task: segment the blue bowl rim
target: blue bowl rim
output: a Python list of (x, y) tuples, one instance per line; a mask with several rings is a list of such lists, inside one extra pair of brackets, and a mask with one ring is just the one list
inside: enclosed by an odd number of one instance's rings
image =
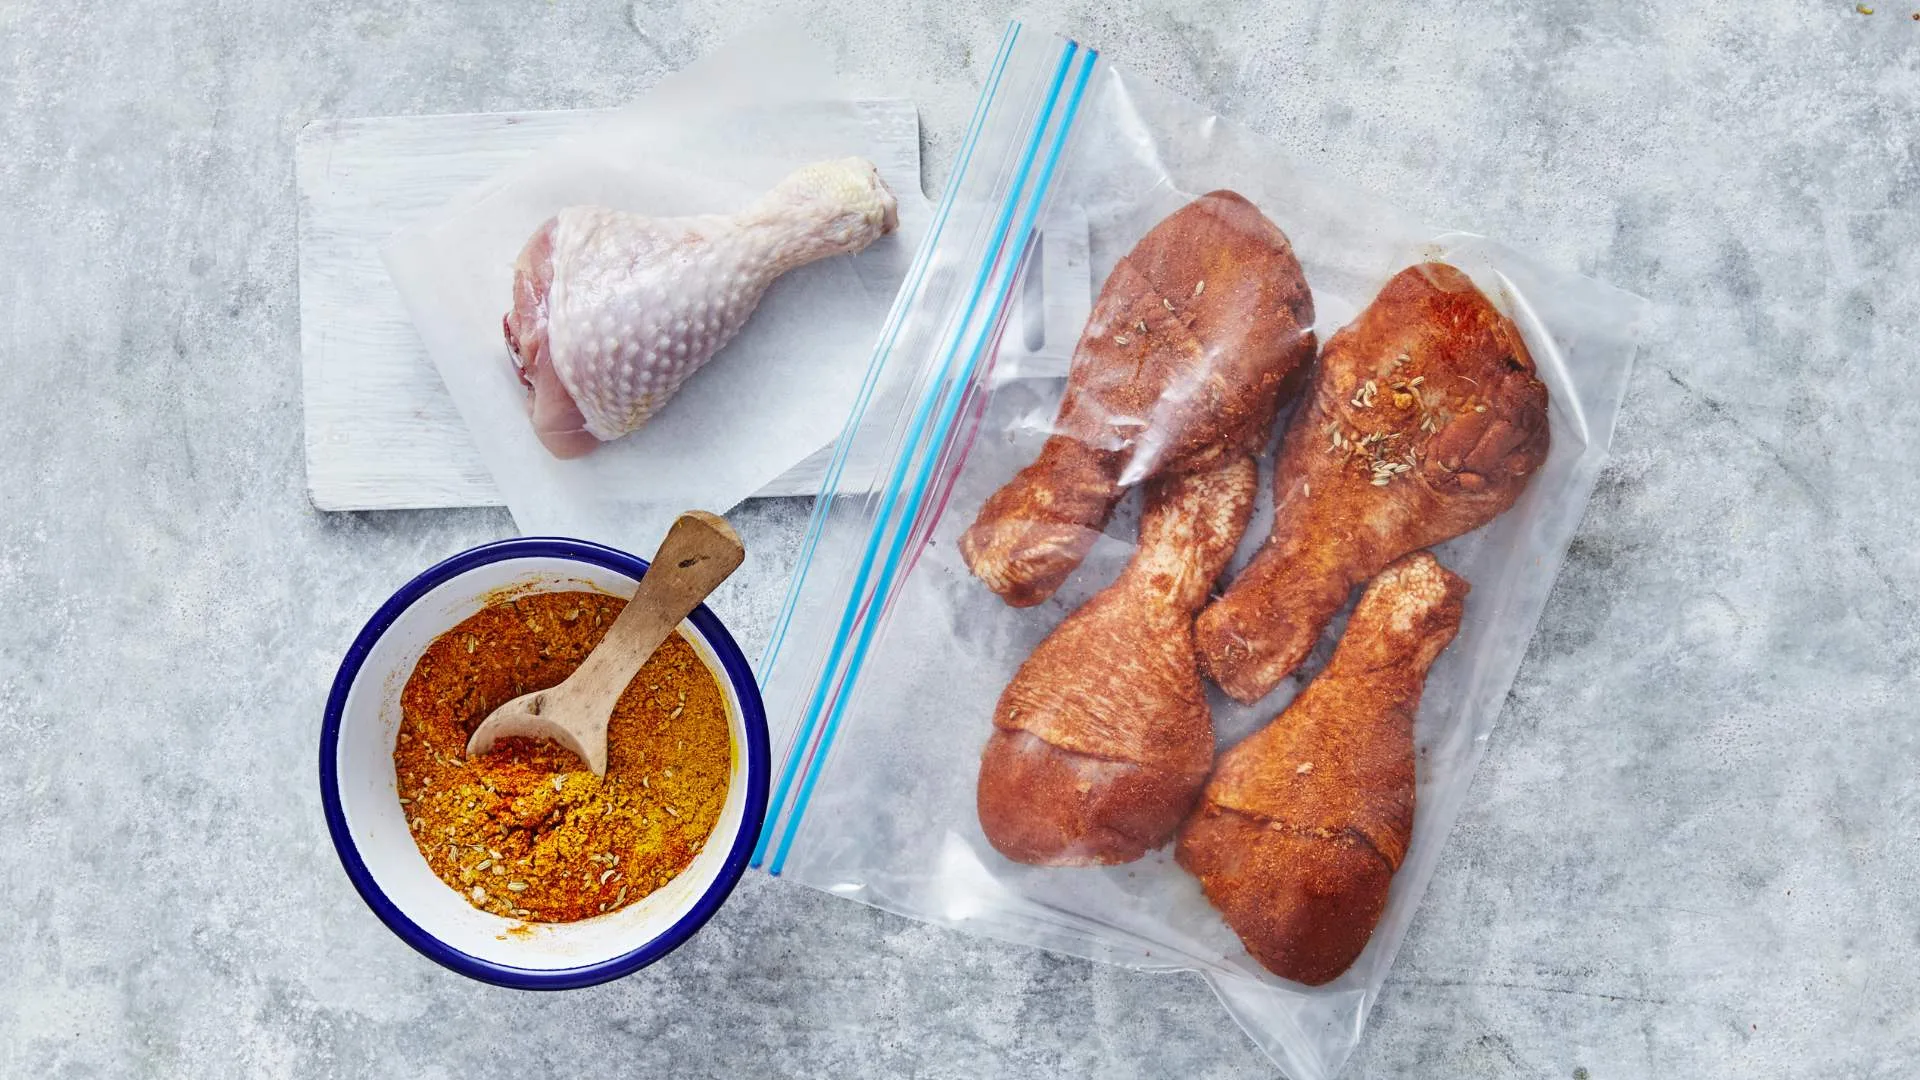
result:
[(411, 579), (380, 607), (355, 638), (342, 661), (327, 699), (320, 744), (321, 795), (329, 832), (343, 868), (364, 901), (390, 930), (421, 954), (458, 973), (492, 984), (515, 989), (558, 990), (581, 988), (623, 977), (647, 966), (674, 950), (702, 927), (728, 898), (743, 874), (765, 816), (771, 759), (763, 702), (749, 663), (716, 615), (703, 604), (688, 618), (713, 648), (740, 702), (747, 736), (747, 799), (741, 826), (717, 878), (686, 914), (657, 936), (632, 951), (604, 961), (567, 969), (528, 969), (486, 961), (446, 944), (408, 918), (378, 885), (361, 856), (346, 821), (339, 794), (337, 756), (341, 721), (348, 694), (373, 646), (407, 608), (436, 587), (476, 567), (513, 558), (555, 557), (589, 564), (640, 579), (649, 567), (646, 560), (606, 546), (567, 537), (522, 537), (483, 544), (447, 558)]

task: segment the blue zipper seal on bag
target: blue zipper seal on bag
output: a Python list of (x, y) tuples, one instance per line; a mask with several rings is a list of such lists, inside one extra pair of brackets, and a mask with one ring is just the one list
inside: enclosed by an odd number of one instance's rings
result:
[[(907, 509), (882, 565), (876, 587), (868, 598), (864, 588), (885, 533), (891, 531), (892, 513), (913, 454), (903, 455), (890, 481), (877, 526), (871, 535), (824, 677), (817, 685), (803, 726), (809, 730), (826, 701), (829, 686), (837, 683), (842, 692), (835, 696), (768, 872), (777, 876), (784, 866), (866, 658), (926, 496), (928, 485), (968, 389), (991, 340), (997, 318), (987, 320), (977, 333), (959, 377), (940, 385), (940, 413), (910, 490)], [(1003, 311), (1021, 260), (1007, 257), (1007, 229), (1022, 188), (1029, 193), (1017, 235), (1023, 250), (1029, 239), (1099, 55), (1086, 49), (1079, 73), (1057, 126), (1039, 178), (1029, 189), (1025, 183), (1079, 46), (1070, 40), (1063, 50), (1039, 123), (1024, 153), (990, 250), (997, 257), (984, 260), (950, 354), (942, 361), (943, 376), (959, 352), (981, 294), (996, 265), (1005, 266), (989, 311)], [(862, 606), (869, 608), (843, 675), (831, 677)], [(916, 418), (908, 446), (916, 446), (935, 397), (928, 397)], [(763, 830), (756, 862), (772, 832)]]
[[(793, 748), (783, 771), (781, 793), (757, 843), (753, 864), (758, 866), (772, 837), (787, 788), (803, 757), (808, 757), (806, 776), (790, 814), (787, 831), (769, 873), (779, 874), (791, 843), (793, 823), (803, 814), (818, 775), (819, 763), (837, 725), (839, 709), (830, 711), (817, 746), (808, 746), (832, 689), (847, 686), (842, 660), (862, 611), (879, 595), (868, 590), (879, 548), (896, 527), (895, 510), (907, 475), (927, 433), (927, 424), (937, 405), (945, 402), (953, 390), (952, 369), (984, 292), (1004, 252), (1013, 214), (1056, 104), (1076, 46), (1069, 44), (1062, 53), (1037, 125), (1016, 168), (979, 269), (937, 375), (915, 411), (905, 443), (888, 484), (825, 665), (817, 679)], [(956, 173), (948, 194), (957, 194), (965, 178)], [(897, 551), (902, 541), (895, 537), (891, 547)]]
[[(884, 339), (879, 343), (853, 410), (841, 434), (821, 488), (797, 564), (799, 568), (779, 614), (762, 664), (763, 674), (772, 672), (798, 603), (807, 572), (824, 529), (844, 466), (880, 375), (905, 323), (905, 311), (922, 285), (971, 159), (1022, 26), (1012, 21), (1006, 32), (966, 135), (948, 187), (910, 272), (911, 287), (903, 287), (890, 314)], [(749, 863), (756, 868), (761, 865), (774, 825), (784, 807), (800, 763), (812, 744), (818, 707), (812, 707), (795, 733)], [(924, 406), (914, 422), (914, 432), (902, 453), (910, 453), (930, 406)], [(829, 669), (837, 663), (837, 654), (829, 659)]]
[[(892, 514), (900, 493), (899, 489), (924, 436), (927, 420), (939, 398), (936, 393), (927, 393), (913, 418), (912, 429), (890, 483), (879, 518), (875, 525), (827, 663), (817, 677), (816, 690), (791, 746), (773, 807), (754, 854), (753, 864), (760, 865), (802, 759), (814, 757), (813, 734), (828, 692), (845, 681), (838, 677), (849, 631), (872, 599), (866, 588), (880, 544), (897, 525)], [(1055, 91), (1040, 115), (1041, 127), (1035, 133), (1007, 195), (1006, 208), (1000, 216), (999, 231), (988, 248), (986, 256), (994, 256), (1004, 245), (1007, 223), (1030, 169), (1031, 161), (1057, 98), (1060, 76), (1055, 75)], [(998, 258), (988, 257), (973, 287), (965, 318), (953, 329), (956, 336), (933, 387), (942, 389), (984, 287)], [(957, 173), (942, 207), (950, 207), (963, 185), (964, 176)], [(992, 86), (975, 113), (978, 123), (992, 110)], [(1020, 29), (1017, 22), (1011, 27), (998, 64), (1005, 65), (1012, 39)], [(819, 527), (827, 507), (823, 504), (816, 512), (815, 527)], [(1069, 48), (1058, 70), (1063, 73), (1072, 52)], [(789, 592), (789, 604), (797, 599), (798, 588)], [(994, 78), (997, 85), (1001, 72), (996, 71)], [(971, 155), (972, 145), (962, 151)]]
[[(960, 186), (953, 182), (935, 211), (927, 234), (886, 321), (885, 335), (878, 345), (816, 497), (817, 503), (796, 565), (800, 568), (778, 615), (761, 666), (766, 673), (772, 671), (793, 616), (806, 575), (824, 528), (830, 501), (834, 497), (856, 433), (870, 403), (873, 390), (904, 325), (904, 313), (923, 283)], [(963, 178), (1020, 29), (1019, 22), (1009, 24), (986, 81), (986, 88), (966, 131), (952, 176)], [(782, 805), (794, 771), (790, 764), (772, 806)]]
[[(960, 376), (944, 388), (940, 418), (909, 493), (909, 507), (901, 519), (902, 531), (890, 547), (870, 602), (869, 617), (860, 624), (858, 640), (840, 682), (842, 692), (836, 695), (787, 822), (769, 872), (777, 876), (783, 868), (881, 620), (882, 613), (924, 502), (931, 476), (949, 438), (955, 420), (998, 323), (997, 315), (982, 324)], [(1099, 54), (1088, 49), (1038, 180), (1030, 189), (1018, 234), (1023, 251), (1051, 185), (1052, 177)], [(960, 331), (965, 334), (982, 285), (996, 262), (1006, 265), (989, 311), (1003, 312), (1022, 259), (1006, 257), (1005, 224), (1012, 211), (1011, 201), (1004, 210), (995, 246), (1001, 258), (986, 264)], [(1020, 164), (1019, 181), (1010, 193), (1015, 199), (1028, 174), (1068, 70), (1081, 46), (1069, 40), (1065, 48), (1042, 114), (1043, 118)], [(889, 513), (909, 459), (903, 458), (890, 485), (888, 504), (882, 510), (883, 520)], [(860, 575), (865, 578), (882, 536), (875, 530)], [(809, 708), (809, 720), (824, 703), (827, 683), (822, 681)], [(835, 653), (839, 651), (857, 606), (850, 604), (841, 635), (836, 638)], [(961, 347), (957, 339), (943, 369)]]
[[(836, 630), (829, 656), (817, 679), (816, 687), (789, 749), (776, 792), (750, 862), (759, 867), (803, 758), (811, 758), (826, 688), (837, 683), (846, 642), (866, 596), (874, 558), (883, 537), (893, 524), (893, 509), (910, 462), (916, 455), (938, 396), (936, 392), (946, 377), (959, 346), (955, 344), (911, 419), (906, 439), (899, 452), (901, 459), (889, 481), (840, 624)], [(1021, 28), (1017, 22), (1010, 26), (999, 61), (1002, 67), (977, 108), (975, 139), (991, 111), (992, 98)], [(1003, 245), (1006, 223), (1025, 178), (1027, 162), (1023, 162), (1009, 191), (999, 230), (988, 247), (991, 253)], [(965, 315), (955, 333), (962, 336), (994, 264), (990, 260), (982, 268), (972, 288)], [(964, 174), (956, 171), (943, 201), (943, 209), (949, 209), (963, 186)], [(815, 507), (814, 524), (822, 528), (830, 506), (824, 499)], [(930, 237), (922, 250), (930, 259), (936, 245)], [(1040, 135), (1037, 131), (1026, 155), (1029, 163)], [(1052, 111), (1052, 98), (1042, 114), (1042, 127)], [(798, 586), (789, 589), (789, 602), (797, 602)], [(849, 432), (858, 424), (850, 419)]]

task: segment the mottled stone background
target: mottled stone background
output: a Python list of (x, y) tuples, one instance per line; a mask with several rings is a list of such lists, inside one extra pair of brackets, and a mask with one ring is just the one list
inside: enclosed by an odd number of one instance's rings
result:
[[(937, 931), (755, 875), (694, 943), (645, 974), (590, 991), (537, 997), (473, 985), (419, 958), (381, 927), (352, 894), (325, 837), (313, 774), (322, 693), (343, 648), (377, 601), (429, 561), (511, 530), (500, 512), (321, 515), (303, 497), (292, 140), (315, 117), (614, 105), (748, 22), (757, 3), (134, 0), (0, 0), (0, 406), (6, 451), (0, 482), (0, 881), (0, 1072), (9, 1075), (806, 1075), (1238, 1077), (1273, 1073), (1195, 978), (1134, 974)], [(1603, 481), (1350, 1077), (1895, 1077), (1920, 1059), (1920, 707), (1914, 700), (1920, 222), (1915, 147), (1920, 25), (1908, 8), (1826, 1), (1193, 3), (1172, 14), (1129, 0), (1038, 0), (1039, 16), (1434, 220), (1482, 231), (1654, 298), (1659, 308)], [(928, 190), (938, 192), (1007, 11), (995, 2), (887, 5), (828, 0), (809, 15), (871, 77), (915, 95), (924, 112)], [(777, 603), (807, 509), (795, 501), (750, 506), (739, 517), (757, 559), (716, 605), (757, 652)]]

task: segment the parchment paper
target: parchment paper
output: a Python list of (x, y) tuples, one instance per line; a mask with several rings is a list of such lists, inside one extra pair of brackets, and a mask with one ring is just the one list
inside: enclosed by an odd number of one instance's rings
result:
[[(835, 77), (823, 49), (802, 33), (771, 27), (748, 36), (668, 79), (642, 101), (564, 140), (394, 237), (381, 251), (401, 297), (522, 533), (577, 536), (649, 554), (675, 515), (692, 507), (723, 513), (838, 434), (858, 390), (876, 336), (928, 221), (916, 176), (889, 170), (880, 151), (914, 115), (904, 102), (856, 98)], [(504, 347), (500, 321), (509, 303), (513, 260), (533, 230), (563, 206), (592, 203), (663, 216), (736, 211), (803, 163), (851, 155), (873, 158), (900, 201), (900, 229), (856, 257), (825, 260), (777, 280), (741, 334), (714, 358), (642, 429), (574, 461), (555, 460), (540, 444), (526, 415), (526, 397)]]

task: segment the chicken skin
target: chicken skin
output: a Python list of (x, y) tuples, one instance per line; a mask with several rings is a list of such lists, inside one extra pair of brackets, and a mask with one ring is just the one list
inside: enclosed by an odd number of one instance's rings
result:
[(1468, 585), (1424, 551), (1400, 559), (1377, 577), (1363, 595), (1327, 668), (1273, 721), (1222, 755), (1199, 805), (1182, 828), (1175, 859), (1199, 879), (1205, 893), (1256, 960), (1273, 973), (1311, 986), (1339, 977), (1363, 951), (1386, 905), (1389, 884), (1408, 852), (1415, 810), (1415, 755), (1413, 727), (1428, 669), (1457, 633)]
[(1078, 344), (1054, 430), (1037, 459), (989, 498), (960, 540), (960, 551), (972, 572), (1012, 606), (1032, 606), (1049, 597), (1079, 565), (1127, 487), (1153, 477), (1202, 470), (1263, 447), (1284, 392), (1314, 351), (1312, 300), (1286, 236), (1249, 201), (1231, 191), (1216, 191), (1193, 201), (1152, 228), (1108, 276)]
[(1226, 693), (1245, 703), (1270, 693), (1306, 657), (1354, 588), (1400, 557), (1478, 528), (1511, 507), (1549, 452), (1548, 395), (1517, 328), (1458, 270), (1442, 263), (1426, 263), (1399, 272), (1360, 316), (1331, 339), (1313, 371), (1311, 391), (1290, 422), (1275, 469), (1275, 520), (1269, 538), (1250, 564), (1196, 621), (1196, 637), (1207, 672)]
[(557, 458), (576, 458), (639, 428), (741, 330), (774, 279), (798, 267), (832, 256), (859, 252), (898, 226), (897, 204), (871, 163), (858, 158), (806, 165), (735, 215), (656, 217), (596, 206), (566, 207), (535, 231), (516, 261), (512, 305), (502, 321), (508, 349), (528, 396), (529, 417), (542, 444)]

